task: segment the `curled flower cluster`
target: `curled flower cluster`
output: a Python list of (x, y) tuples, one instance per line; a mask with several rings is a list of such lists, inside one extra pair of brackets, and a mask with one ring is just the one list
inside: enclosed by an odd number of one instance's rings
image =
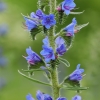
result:
[(43, 25), (45, 28), (50, 29), (50, 27), (56, 24), (56, 21), (54, 17), (54, 14), (51, 14), (47, 15), (42, 12), (43, 11), (39, 9), (38, 11), (37, 9), (36, 13), (32, 12), (30, 15), (30, 18), (25, 18), (27, 17), (24, 18), (26, 22), (25, 23), (26, 26), (29, 31), (34, 30), (32, 29), (39, 27), (37, 26)]
[[(50, 95), (42, 93), (42, 92), (38, 90), (36, 96), (37, 100), (53, 100), (53, 99)], [(34, 99), (31, 94), (29, 94), (26, 96), (26, 100), (34, 100)], [(72, 100), (81, 100), (81, 96), (77, 95), (73, 97), (72, 96)], [(63, 97), (59, 97), (55, 100), (67, 100), (67, 98)]]

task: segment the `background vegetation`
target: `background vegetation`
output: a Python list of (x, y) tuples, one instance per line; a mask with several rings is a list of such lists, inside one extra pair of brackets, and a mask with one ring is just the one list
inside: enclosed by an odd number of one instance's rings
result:
[[(6, 79), (6, 86), (1, 90), (0, 91), (0, 100), (25, 100), (25, 96), (29, 93), (31, 93), (35, 98), (36, 90), (40, 90), (46, 93), (51, 94), (51, 90), (46, 86), (40, 85), (29, 81), (18, 74), (17, 70), (20, 69), (27, 69), (27, 65), (26, 60), (21, 56), (23, 55), (27, 55), (25, 51), (27, 47), (32, 46), (33, 50), (37, 52), (39, 55), (39, 53), (42, 48), (42, 42), (43, 35), (39, 34), (36, 41), (32, 41), (32, 40), (29, 33), (23, 27), (24, 18), (21, 15), (22, 12), (25, 15), (29, 14), (33, 11), (35, 12), (37, 8), (36, 5), (37, 0), (6, 0), (4, 1), (7, 5), (7, 10), (3, 13), (0, 14), (0, 23), (7, 23), (9, 27), (9, 33), (4, 37), (0, 38), (0, 45), (3, 47), (5, 56), (8, 60), (8, 64), (6, 68), (4, 68), (0, 69), (0, 77), (5, 77)], [(86, 91), (83, 91), (81, 94), (83, 98), (83, 100), (95, 100), (95, 97), (96, 98), (100, 99), (100, 83), (100, 54), (100, 27), (100, 10), (100, 1), (98, 0), (75, 0), (76, 4), (79, 9), (76, 11), (81, 11), (85, 10), (84, 14), (78, 15), (69, 15), (67, 19), (66, 20), (66, 25), (70, 23), (73, 17), (77, 17), (76, 18), (79, 24), (83, 24), (89, 22), (89, 25), (76, 34), (73, 45), (69, 51), (68, 51), (64, 57), (69, 61), (71, 65), (70, 68), (66, 68), (64, 65), (60, 65), (59, 67), (61, 71), (59, 72), (60, 81), (62, 80), (64, 76), (69, 74), (75, 69), (77, 64), (80, 63), (81, 67), (85, 69), (85, 73), (87, 74), (82, 81), (82, 86), (86, 86), (90, 88)], [(61, 90), (62, 92), (61, 91), (62, 96), (66, 96), (69, 100), (71, 100), (71, 97), (75, 95), (75, 91), (71, 91)], [(42, 73), (38, 72), (39, 73), (35, 73), (34, 77), (37, 78), (47, 81), (46, 78), (44, 78)], [(62, 0), (58, 0), (59, 3)], [(63, 72), (62, 74), (61, 72), (62, 70)]]

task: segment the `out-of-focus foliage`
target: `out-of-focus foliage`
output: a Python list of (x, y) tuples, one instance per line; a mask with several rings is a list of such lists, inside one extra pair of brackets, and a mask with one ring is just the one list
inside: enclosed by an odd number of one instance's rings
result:
[[(9, 33), (4, 37), (0, 38), (0, 44), (4, 49), (4, 53), (7, 58), (8, 58), (9, 62), (8, 66), (4, 69), (0, 69), (0, 76), (5, 77), (6, 77), (7, 83), (6, 87), (1, 90), (0, 91), (0, 100), (25, 100), (25, 98), (26, 94), (31, 93), (35, 98), (35, 94), (37, 90), (40, 90), (49, 94), (51, 93), (50, 88), (49, 90), (47, 86), (44, 86), (37, 84), (31, 82), (19, 75), (17, 71), (19, 69), (27, 69), (27, 65), (26, 61), (22, 56), (22, 55), (26, 55), (25, 49), (30, 46), (31, 46), (33, 50), (37, 52), (39, 55), (39, 53), (42, 48), (42, 41), (43, 35), (41, 34), (37, 36), (37, 40), (33, 41), (32, 40), (30, 35), (25, 29), (23, 24), (24, 20), (20, 13), (22, 13), (25, 15), (29, 14), (33, 11), (35, 12), (37, 8), (36, 9), (37, 0), (4, 0), (7, 5), (7, 9), (5, 12), (0, 14), (0, 23), (7, 23), (9, 27)], [(87, 91), (83, 91), (81, 94), (84, 100), (95, 100), (95, 97), (96, 98), (100, 99), (100, 94), (99, 96), (100, 88), (100, 84), (99, 86), (100, 80), (99, 79), (100, 71), (99, 73), (100, 67), (100, 60), (99, 62), (100, 56), (100, 44), (99, 46), (100, 38), (100, 24), (99, 20), (100, 12), (99, 13), (100, 5), (100, 1), (98, 0), (97, 1), (93, 0), (88, 0), (88, 2), (85, 0), (75, 0), (78, 9), (75, 11), (81, 11), (85, 10), (84, 14), (78, 15), (69, 15), (66, 21), (65, 25), (67, 25), (72, 22), (71, 21), (73, 17), (76, 17), (78, 24), (83, 24), (89, 22), (89, 25), (76, 34), (74, 40), (73, 45), (70, 49), (66, 54), (65, 57), (70, 63), (70, 68), (66, 68), (63, 64), (58, 67), (63, 71), (63, 73), (59, 72), (60, 81), (62, 80), (64, 76), (71, 73), (75, 68), (78, 63), (80, 63), (81, 67), (85, 69), (85, 73), (87, 74), (82, 81), (82, 85), (85, 86), (90, 87)], [(74, 96), (75, 92), (62, 90), (61, 91), (62, 96), (65, 96), (70, 100), (72, 99), (70, 97)], [(48, 81), (41, 75), (42, 73), (43, 72), (39, 72), (37, 73), (33, 73), (35, 74), (33, 77), (41, 79), (45, 81)], [(59, 26), (58, 29), (62, 27), (65, 27), (63, 26)], [(58, 0), (59, 3), (62, 0)]]

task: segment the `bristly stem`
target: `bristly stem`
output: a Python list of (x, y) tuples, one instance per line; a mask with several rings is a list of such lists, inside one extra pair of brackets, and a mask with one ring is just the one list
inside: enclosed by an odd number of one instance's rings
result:
[[(60, 90), (59, 92), (60, 89), (58, 79), (58, 71), (56, 66), (54, 62), (53, 64), (51, 64), (52, 71), (51, 72), (51, 83), (52, 81), (51, 85), (52, 83), (52, 88), (54, 100), (56, 100), (59, 96)], [(55, 38), (54, 40), (55, 32), (55, 26), (51, 27), (51, 29), (49, 31), (48, 36), (50, 44), (50, 45), (53, 49), (55, 54)], [(54, 13), (55, 12), (56, 4), (56, 0), (49, 0), (50, 8), (50, 14)]]
[(52, 88), (54, 100), (55, 100), (59, 97), (60, 91), (59, 92), (60, 89), (58, 81), (58, 74), (57, 67), (55, 67), (52, 69), (51, 76), (52, 81), (51, 79), (52, 83)]

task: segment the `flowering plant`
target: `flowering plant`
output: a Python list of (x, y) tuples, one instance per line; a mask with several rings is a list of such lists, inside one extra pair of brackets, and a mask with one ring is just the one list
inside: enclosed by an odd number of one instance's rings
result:
[[(71, 11), (74, 10), (76, 6), (74, 0), (64, 0), (59, 4), (58, 5), (56, 0), (38, 0), (38, 10), (35, 12), (37, 13), (33, 12), (28, 16), (23, 15), (23, 16), (25, 20), (25, 26), (30, 33), (32, 37), (33, 40), (35, 40), (36, 35), (40, 33), (43, 33), (44, 36), (42, 49), (40, 52), (41, 57), (30, 48), (32, 47), (27, 48), (25, 52), (29, 55), (26, 57), (24, 57), (26, 60), (28, 64), (28, 70), (22, 70), (29, 73), (29, 76), (28, 76), (24, 74), (20, 71), (18, 70), (19, 73), (26, 78), (37, 83), (47, 85), (51, 87), (52, 89), (52, 91), (53, 97), (40, 91), (38, 90), (36, 95), (37, 99), (38, 100), (53, 100), (51, 99), (58, 100), (67, 100), (66, 97), (61, 97), (60, 94), (60, 90), (61, 88), (70, 90), (74, 90), (78, 92), (77, 93), (80, 93), (81, 90), (86, 90), (87, 88), (88, 87), (83, 87), (80, 85), (80, 81), (81, 81), (84, 75), (83, 76), (84, 69), (82, 69), (80, 68), (80, 64), (78, 64), (76, 69), (69, 75), (65, 77), (61, 83), (59, 83), (58, 72), (58, 65), (61, 63), (65, 64), (65, 66), (69, 67), (70, 65), (68, 61), (66, 59), (62, 58), (65, 53), (69, 50), (72, 44), (73, 40), (75, 36), (75, 33), (79, 32), (82, 28), (88, 25), (88, 23), (80, 25), (77, 25), (77, 21), (76, 18), (73, 18), (71, 23), (65, 27), (63, 28), (57, 33), (56, 30), (57, 25), (61, 25), (64, 24), (64, 21), (63, 21), (66, 17), (67, 16), (71, 14), (80, 14), (84, 12), (75, 12)], [(39, 70), (45, 72), (49, 81), (49, 83), (46, 83), (30, 77), (32, 75), (34, 71), (39, 71)], [(81, 100), (81, 96), (78, 94), (76, 96), (72, 97), (72, 100)], [(33, 100), (35, 99), (29, 93), (26, 97), (27, 100)], [(49, 8), (49, 14), (47, 14), (45, 13), (46, 7)]]

